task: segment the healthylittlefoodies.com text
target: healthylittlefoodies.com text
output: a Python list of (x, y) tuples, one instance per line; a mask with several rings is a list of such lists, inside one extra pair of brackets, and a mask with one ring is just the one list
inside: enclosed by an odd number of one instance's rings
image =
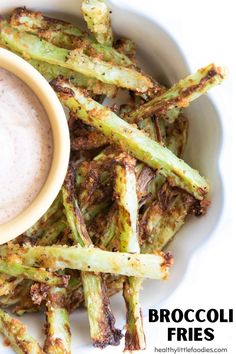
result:
[(166, 340), (169, 342), (188, 342), (212, 342), (216, 339), (216, 335), (214, 327), (216, 323), (225, 326), (230, 325), (234, 320), (234, 313), (233, 309), (217, 309), (213, 308), (205, 309), (201, 308), (197, 309), (175, 309), (171, 310), (165, 309), (149, 309), (149, 323), (163, 323), (167, 324), (166, 333)]

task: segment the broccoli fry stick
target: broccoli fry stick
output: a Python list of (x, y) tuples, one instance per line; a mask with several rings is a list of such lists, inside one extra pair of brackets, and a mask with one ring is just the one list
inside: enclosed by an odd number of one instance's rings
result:
[(142, 253), (154, 253), (158, 250), (162, 250), (170, 242), (174, 236), (183, 225), (185, 221), (187, 214), (193, 213), (198, 216), (204, 214), (205, 210), (209, 203), (205, 200), (200, 202), (190, 195), (181, 189), (169, 186), (168, 183), (164, 183), (160, 190), (159, 190), (157, 199), (147, 208), (140, 222), (140, 234), (143, 241), (142, 248)]
[[(144, 227), (143, 234), (144, 242), (141, 248), (142, 253), (153, 253), (157, 250), (161, 250), (172, 240), (174, 236), (179, 230), (183, 226), (186, 216), (188, 212), (188, 206), (183, 205), (182, 202), (181, 197), (178, 197), (172, 206), (171, 211), (164, 213), (158, 208), (158, 205), (153, 204), (147, 211), (142, 221), (145, 223), (145, 219), (147, 218), (148, 222)], [(146, 238), (148, 234), (148, 238)]]
[(65, 33), (71, 34), (77, 36), (85, 36), (88, 34), (79, 28), (70, 23), (57, 19), (44, 16), (41, 12), (37, 12), (29, 10), (24, 7), (19, 7), (14, 10), (11, 16), (10, 22), (12, 26), (16, 26), (19, 30), (28, 32), (36, 34), (38, 30), (48, 30), (48, 29), (61, 31)]
[(146, 347), (146, 342), (144, 330), (143, 325), (143, 320), (142, 313), (139, 296), (142, 284), (142, 278), (130, 277), (124, 281), (123, 288), (123, 296), (125, 300), (127, 311), (127, 320), (126, 318), (127, 326), (125, 336), (125, 351), (140, 350), (144, 350)]
[[(69, 284), (69, 289), (67, 289), (66, 304), (66, 308), (67, 308), (69, 312), (71, 312), (82, 305), (84, 300), (84, 296), (82, 284), (81, 282), (77, 283), (78, 284), (71, 288)], [(109, 277), (105, 277), (105, 281), (107, 289), (108, 295), (110, 297), (122, 290), (123, 287), (124, 277), (118, 276), (107, 276)]]
[[(111, 200), (109, 197), (112, 192), (111, 183), (110, 183), (112, 176), (112, 164), (114, 164), (116, 154), (120, 151), (115, 146), (111, 146), (106, 148), (89, 163), (80, 164), (77, 170), (76, 181), (77, 179), (77, 188), (79, 187), (78, 199), (81, 206), (81, 211), (87, 221), (87, 211), (92, 211), (93, 215), (96, 210), (100, 209), (104, 206), (111, 204)], [(93, 198), (95, 198), (95, 203), (93, 206)], [(105, 198), (108, 197), (108, 200)], [(91, 215), (91, 212), (88, 213)]]
[(10, 25), (20, 31), (33, 33), (38, 35), (57, 46), (69, 49), (81, 48), (85, 54), (92, 56), (99, 56), (102, 60), (109, 61), (126, 66), (132, 65), (132, 61), (124, 53), (120, 52), (108, 45), (99, 44), (94, 37), (89, 36), (87, 33), (69, 23), (53, 18), (45, 17), (40, 13), (31, 11), (25, 8), (16, 8), (13, 12), (10, 19)]
[(0, 309), (0, 331), (9, 341), (12, 347), (16, 353), (21, 354), (45, 354), (44, 352), (37, 342), (28, 334), (25, 326), (18, 320), (11, 317), (5, 312)]
[(66, 287), (68, 283), (69, 277), (70, 276), (64, 275), (60, 275), (47, 271), (44, 269), (40, 268), (36, 268), (25, 266), (19, 263), (9, 261), (5, 261), (1, 259), (0, 260), (0, 272), (12, 276), (17, 277), (21, 276), (20, 277), (33, 280), (37, 282), (44, 283), (50, 286)]
[[(140, 249), (138, 235), (138, 227), (137, 223), (138, 217), (138, 201), (136, 188), (135, 163), (134, 159), (125, 154), (120, 157), (120, 161), (115, 168), (115, 183), (114, 190), (116, 199), (118, 206), (118, 225), (120, 236), (120, 247), (121, 251), (126, 252), (140, 253)], [(139, 300), (139, 292), (141, 287), (142, 279), (130, 277), (125, 280), (123, 290), (123, 295), (126, 303), (127, 311), (127, 321), (125, 337), (125, 350), (136, 350), (145, 349), (146, 346), (145, 337), (143, 326), (141, 306)]]
[(182, 160), (178, 158), (169, 150), (146, 136), (142, 132), (120, 118), (110, 110), (84, 95), (82, 91), (65, 80), (59, 78), (51, 82), (51, 84), (57, 93), (62, 103), (75, 113), (84, 122), (96, 128), (113, 141), (121, 145), (123, 149), (130, 153), (138, 159), (144, 162), (151, 167), (159, 170), (159, 173), (171, 179), (174, 184), (186, 190), (198, 199), (202, 199), (204, 195), (208, 192), (209, 186), (205, 179), (195, 170), (190, 167)]
[(46, 341), (45, 339), (44, 349), (47, 354), (70, 354), (71, 337), (70, 328), (69, 317), (68, 312), (64, 306), (66, 293), (66, 290), (64, 289), (54, 287), (49, 290), (48, 298), (46, 304)]
[[(128, 122), (133, 123), (145, 117), (149, 117), (153, 113), (160, 115), (164, 118), (171, 121), (171, 117), (168, 117), (167, 113), (171, 110), (175, 108), (184, 108), (188, 106), (190, 102), (196, 99), (206, 92), (210, 89), (219, 84), (225, 79), (226, 75), (224, 69), (220, 67), (217, 67), (213, 64), (211, 64), (206, 67), (200, 69), (195, 73), (186, 77), (185, 79), (181, 80), (163, 94), (152, 99), (126, 115), (125, 118)], [(173, 115), (172, 122), (176, 117), (176, 115)]]
[(115, 319), (110, 307), (109, 299), (104, 281), (100, 275), (96, 275), (88, 272), (82, 272), (81, 276), (83, 284), (84, 298), (88, 313), (90, 326), (90, 332), (94, 347), (104, 348), (108, 345), (119, 345), (122, 335), (120, 330), (115, 328)]
[[(81, 272), (81, 277), (83, 285), (85, 302), (87, 307), (88, 315), (90, 326), (90, 333), (94, 346), (103, 348), (108, 345), (118, 345), (121, 337), (121, 331), (114, 328), (115, 320), (111, 310), (110, 305), (104, 282), (101, 275), (87, 272)], [(73, 235), (75, 243), (79, 244), (83, 247), (92, 247), (92, 242), (89, 236), (81, 213), (75, 198), (75, 170), (70, 166), (62, 189), (64, 207), (65, 207), (67, 219)]]
[(49, 29), (50, 30), (41, 30), (37, 32), (37, 36), (55, 45), (55, 46), (71, 50), (80, 48), (81, 52), (93, 58), (98, 58), (106, 62), (108, 62), (126, 67), (133, 67), (134, 65), (130, 59), (125, 55), (120, 53), (113, 48), (112, 47), (104, 46), (98, 43), (93, 43), (87, 38), (78, 37), (58, 31), (54, 31)]
[(106, 4), (103, 0), (84, 0), (81, 7), (81, 11), (90, 31), (94, 34), (96, 38), (99, 43), (109, 45), (107, 46), (112, 46), (113, 40), (113, 35), (111, 26), (110, 13), (109, 9)]
[(31, 34), (24, 32), (20, 32), (10, 27), (6, 22), (1, 22), (1, 30), (0, 35), (3, 42), (5, 42), (8, 47), (32, 59), (44, 61), (51, 64), (55, 64), (78, 72), (86, 76), (95, 78), (105, 83), (114, 84), (120, 87), (126, 88), (137, 91), (144, 92), (150, 87), (152, 87), (152, 83), (150, 79), (134, 69), (112, 64), (108, 62), (103, 61), (98, 58), (93, 58), (81, 53), (79, 49), (77, 49), (70, 51), (66, 49), (57, 47), (50, 43)]
[(50, 268), (52, 271), (66, 268), (92, 272), (119, 274), (121, 275), (141, 277), (141, 278), (164, 279), (168, 278), (169, 268), (172, 263), (172, 256), (168, 253), (158, 252), (154, 255), (144, 254), (136, 254), (105, 251), (94, 247), (82, 247), (74, 246), (70, 247), (58, 245), (48, 246), (43, 247), (41, 246), (32, 247), (24, 246), (24, 247), (13, 245), (9, 247), (4, 245), (0, 249), (0, 255), (3, 257), (8, 257), (13, 254), (19, 256), (24, 264), (30, 266), (37, 265), (46, 268)]
[(104, 83), (94, 78), (88, 77), (82, 74), (64, 67), (57, 65), (50, 64), (44, 61), (37, 60), (24, 57), (24, 53), (20, 53), (16, 51), (11, 47), (1, 42), (1, 37), (0, 39), (0, 48), (1, 46), (14, 52), (18, 55), (22, 57), (38, 70), (48, 81), (52, 80), (58, 77), (58, 76), (62, 76), (70, 80), (75, 86), (79, 86), (86, 89), (90, 92), (96, 95), (105, 95), (109, 97), (115, 97), (118, 89), (115, 85), (109, 84)]
[(34, 60), (27, 60), (33, 66), (49, 81), (54, 79), (60, 75), (70, 80), (75, 86), (79, 86), (86, 89), (96, 95), (97, 94), (105, 95), (109, 97), (113, 97), (116, 95), (117, 89), (115, 85), (107, 84), (100, 81), (94, 78), (88, 77), (82, 74), (64, 67), (57, 65), (50, 64), (44, 61)]
[(137, 233), (137, 224), (138, 202), (136, 187), (136, 179), (134, 167), (135, 167), (135, 159), (134, 159), (125, 153), (122, 153), (117, 160), (117, 164), (115, 167), (115, 178), (114, 193), (117, 205), (118, 205), (118, 218), (117, 225), (119, 229), (120, 241), (120, 252), (126, 252), (139, 253), (140, 250)]
[(85, 225), (81, 214), (79, 209), (77, 201), (75, 197), (75, 174), (74, 169), (70, 166), (68, 170), (67, 175), (62, 188), (63, 202), (68, 223), (72, 232), (73, 237), (75, 244), (80, 244), (81, 247), (86, 247), (91, 245), (90, 239)]

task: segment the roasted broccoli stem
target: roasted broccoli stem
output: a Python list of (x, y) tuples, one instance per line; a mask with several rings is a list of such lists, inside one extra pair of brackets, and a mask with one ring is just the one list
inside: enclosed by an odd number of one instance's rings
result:
[[(179, 113), (178, 109), (187, 107), (191, 102), (199, 97), (210, 89), (219, 84), (225, 79), (226, 75), (225, 71), (222, 67), (217, 67), (213, 64), (211, 64), (206, 67), (200, 69), (195, 73), (186, 77), (186, 78), (181, 80), (176, 84), (168, 90), (161, 95), (156, 96), (151, 100), (141, 105), (125, 116), (125, 118), (128, 122), (132, 123), (136, 122), (145, 117), (150, 117), (150, 115), (154, 113), (164, 118), (170, 122), (172, 122), (175, 120)], [(168, 117), (168, 112), (174, 109), (177, 109), (177, 114), (173, 114)]]
[(25, 325), (18, 320), (11, 317), (5, 312), (0, 309), (0, 332), (5, 336), (16, 353), (21, 354), (45, 354), (43, 350), (40, 346), (28, 333)]
[(86, 220), (88, 220), (87, 216), (90, 215), (92, 216), (91, 211), (96, 213), (96, 212), (105, 208), (111, 204), (112, 186), (112, 166), (114, 163), (116, 154), (120, 152), (116, 147), (109, 147), (104, 149), (101, 153), (94, 157), (92, 161), (88, 162), (83, 162), (78, 166), (77, 171), (77, 178), (78, 198), (82, 214), (83, 214)]
[(120, 53), (113, 48), (112, 47), (104, 46), (98, 43), (93, 43), (87, 38), (78, 37), (58, 31), (54, 31), (49, 29), (50, 30), (41, 30), (37, 32), (37, 36), (53, 44), (58, 47), (64, 48), (69, 50), (78, 49), (84, 54), (92, 58), (98, 58), (106, 62), (113, 63), (111, 64), (121, 65), (125, 67), (133, 67), (134, 65), (128, 57)]
[(140, 250), (137, 232), (138, 206), (138, 202), (136, 186), (135, 165), (136, 161), (131, 157), (125, 153), (122, 153), (117, 159), (117, 164), (115, 167), (115, 176), (114, 193), (114, 197), (118, 206), (118, 210), (117, 227), (119, 228), (120, 246), (120, 252), (126, 252), (139, 253)]
[(44, 283), (50, 286), (66, 287), (68, 285), (69, 277), (70, 276), (65, 275), (61, 275), (50, 272), (42, 268), (37, 268), (25, 266), (17, 262), (16, 262), (9, 260), (4, 260), (0, 259), (0, 273), (2, 273), (15, 277), (20, 277), (24, 279), (29, 279), (37, 282)]
[[(84, 296), (82, 282), (80, 278), (76, 279), (76, 283), (73, 278), (72, 280), (74, 284), (69, 284), (68, 288), (65, 290), (67, 290), (66, 303), (66, 307), (70, 313), (71, 312), (73, 311), (84, 304)], [(123, 287), (124, 277), (120, 276), (106, 275), (104, 275), (104, 278), (107, 290), (108, 296), (110, 297), (114, 295), (118, 292), (122, 290)]]
[(112, 313), (111, 309), (108, 295), (106, 287), (104, 281), (101, 276), (96, 275), (92, 273), (86, 272), (82, 272), (81, 277), (83, 285), (84, 297), (88, 313), (90, 326), (90, 333), (93, 343), (95, 347), (103, 348), (109, 345), (119, 345), (122, 335), (120, 330), (115, 328), (115, 319)]
[[(117, 206), (118, 204), (118, 220), (117, 225), (120, 237), (120, 251), (125, 252), (140, 253), (138, 230), (138, 202), (136, 181), (135, 168), (135, 160), (125, 153), (121, 155), (115, 169), (115, 181), (114, 190)], [(139, 293), (141, 286), (142, 280), (134, 277), (128, 277), (124, 283), (123, 294), (125, 299), (127, 310), (127, 320), (125, 338), (125, 350), (136, 350), (145, 349), (146, 346), (145, 337), (143, 326), (141, 306), (139, 300)]]
[[(88, 272), (81, 272), (81, 276), (84, 293), (84, 297), (87, 308), (90, 327), (90, 332), (93, 343), (94, 346), (102, 348), (108, 345), (118, 345), (122, 336), (121, 331), (115, 328), (115, 319), (112, 313), (104, 282), (101, 275)], [(74, 168), (70, 165), (62, 190), (63, 198), (63, 202), (65, 209), (68, 222), (70, 226), (75, 244), (80, 244), (81, 247), (85, 248), (93, 246), (90, 238), (82, 215), (75, 197), (75, 183), (76, 177)]]
[(11, 246), (0, 246), (0, 256), (4, 257), (8, 257), (14, 254), (20, 258), (24, 265), (33, 266), (37, 265), (45, 268), (49, 268), (53, 271), (67, 268), (93, 272), (117, 274), (129, 276), (134, 276), (143, 278), (164, 279), (168, 278), (169, 268), (172, 263), (173, 257), (168, 253), (158, 252), (154, 255), (144, 254), (136, 254), (116, 252), (109, 252), (94, 247), (68, 246), (55, 245), (42, 247), (43, 246), (37, 246), (33, 247), (27, 246), (9, 245)]
[(69, 225), (72, 232), (74, 243), (78, 244), (82, 247), (89, 247), (92, 243), (90, 239), (82, 216), (79, 208), (78, 203), (75, 197), (75, 174), (74, 167), (70, 166), (67, 173), (62, 190), (63, 199), (63, 203), (65, 210), (67, 220)]
[(34, 35), (24, 32), (20, 32), (10, 27), (7, 23), (2, 21), (1, 24), (1, 31), (0, 33), (1, 39), (9, 48), (21, 53), (28, 58), (47, 62), (47, 63), (61, 66), (78, 72), (86, 76), (94, 78), (108, 84), (114, 84), (120, 87), (127, 88), (136, 91), (145, 92), (150, 87), (152, 87), (152, 83), (150, 79), (135, 69), (117, 65), (103, 61), (98, 58), (93, 58), (81, 53), (79, 49), (72, 50), (70, 51), (66, 49), (58, 47)]
[(70, 80), (75, 86), (79, 86), (85, 88), (93, 94), (98, 95), (105, 95), (109, 97), (114, 97), (117, 92), (117, 87), (114, 85), (104, 83), (94, 78), (86, 76), (82, 74), (64, 67), (57, 65), (50, 64), (44, 61), (34, 60), (32, 59), (27, 61), (33, 66), (49, 81), (54, 79), (59, 76), (62, 76)]
[(10, 20), (10, 25), (14, 28), (20, 31), (36, 34), (59, 47), (70, 49), (80, 48), (83, 53), (93, 57), (98, 57), (103, 60), (126, 66), (131, 66), (132, 62), (126, 54), (126, 53), (118, 51), (111, 46), (98, 43), (94, 37), (90, 36), (85, 32), (69, 23), (63, 22), (57, 19), (45, 17), (40, 13), (31, 11), (27, 9), (18, 8), (13, 11)]
[(70, 354), (71, 338), (70, 325), (68, 312), (64, 305), (65, 303), (66, 290), (61, 288), (54, 287), (49, 290), (48, 298), (46, 304), (46, 326), (45, 330), (46, 334), (46, 339), (44, 345), (44, 349), (47, 354)]
[(140, 236), (142, 240), (142, 245), (141, 249), (142, 253), (154, 253), (158, 250), (163, 250), (183, 225), (188, 214), (194, 214), (198, 216), (203, 215), (209, 203), (205, 200), (201, 201), (197, 201), (195, 198), (184, 191), (178, 188), (170, 186), (166, 181), (159, 190), (157, 197), (146, 210), (142, 216), (140, 222)]
[(78, 118), (100, 130), (104, 135), (120, 145), (125, 150), (154, 169), (158, 169), (159, 173), (170, 179), (172, 183), (186, 190), (197, 198), (202, 199), (209, 189), (208, 183), (197, 171), (193, 169), (182, 160), (176, 157), (171, 151), (149, 138), (139, 130), (123, 120), (110, 110), (90, 98), (85, 96), (83, 92), (62, 78), (50, 82), (57, 93), (62, 103), (77, 114)]
[(127, 326), (125, 336), (125, 350), (129, 351), (136, 350), (144, 350), (146, 347), (146, 341), (143, 326), (142, 310), (141, 309), (139, 295), (141, 289), (142, 283), (142, 278), (130, 277), (124, 281), (123, 288), (123, 296), (125, 300), (126, 304), (127, 311), (126, 320)]
[(113, 41), (113, 35), (111, 25), (110, 15), (110, 11), (105, 1), (101, 0), (83, 0), (81, 8), (81, 11), (90, 31), (94, 34), (96, 39), (97, 39), (98, 43), (105, 44), (112, 47)]
[(70, 23), (58, 19), (52, 18), (45, 16), (40, 12), (31, 11), (24, 7), (19, 7), (14, 10), (11, 15), (10, 22), (12, 26), (16, 26), (19, 30), (24, 31), (32, 33), (37, 33), (38, 30), (46, 30), (50, 29), (55, 30), (59, 30), (65, 33), (71, 34), (77, 36), (86, 36), (87, 34), (79, 28)]
[[(31, 59), (24, 57), (24, 53), (20, 53), (7, 46), (7, 45), (2, 42), (0, 37), (0, 47), (5, 47), (3, 48), (9, 49), (13, 52), (22, 57), (27, 61), (34, 67), (49, 81), (54, 79), (58, 77), (58, 76), (62, 76), (70, 80), (75, 86), (79, 86), (85, 88), (89, 91), (91, 95), (104, 95), (111, 98), (115, 97), (117, 93), (118, 89), (115, 85), (109, 84), (104, 83), (94, 78), (86, 76), (73, 70), (57, 65), (56, 65), (39, 60)], [(1, 29), (1, 23), (0, 26)]]

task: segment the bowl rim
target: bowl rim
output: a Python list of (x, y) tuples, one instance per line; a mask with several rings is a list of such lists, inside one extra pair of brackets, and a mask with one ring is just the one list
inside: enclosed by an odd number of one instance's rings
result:
[(4, 48), (0, 48), (0, 67), (5, 69), (13, 73), (29, 86), (38, 98), (45, 110), (51, 126), (53, 142), (53, 152), (51, 166), (46, 181), (33, 201), (19, 214), (14, 218), (5, 223), (0, 225), (0, 244), (10, 241), (24, 232), (40, 219), (40, 218), (50, 206), (56, 197), (63, 183), (68, 166), (70, 153), (70, 142), (69, 131), (65, 112), (56, 94), (45, 78), (30, 64), (20, 57)]

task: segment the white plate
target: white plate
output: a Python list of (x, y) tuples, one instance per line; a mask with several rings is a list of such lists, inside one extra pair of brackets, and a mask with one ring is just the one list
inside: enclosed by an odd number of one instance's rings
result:
[[(146, 281), (142, 292), (141, 300), (145, 317), (148, 308), (159, 305), (161, 301), (170, 295), (183, 278), (192, 253), (208, 239), (220, 218), (223, 205), (223, 191), (220, 173), (218, 167), (218, 158), (221, 147), (222, 137), (222, 129), (221, 122), (218, 112), (209, 98), (205, 96), (191, 104), (191, 108), (186, 111), (190, 121), (190, 131), (187, 149), (186, 160), (194, 167), (200, 170), (201, 174), (205, 175), (210, 182), (211, 190), (210, 198), (212, 203), (206, 216), (199, 218), (190, 218), (168, 249), (173, 252), (175, 259), (175, 265), (171, 273), (170, 280), (166, 282)], [(138, 53), (142, 67), (156, 78), (164, 82), (172, 84), (190, 73), (186, 60), (178, 46), (166, 32), (158, 24), (143, 16), (137, 12), (125, 9), (124, 2), (122, 8), (117, 5), (118, 1), (114, 1), (112, 8), (112, 21), (115, 32), (120, 35), (132, 38), (138, 46)], [(80, 1), (76, 0), (42, 0), (38, 2), (31, 0), (0, 0), (0, 14), (7, 13), (15, 7), (24, 5), (30, 8), (50, 13), (62, 19), (69, 19), (76, 22), (80, 14)], [(71, 316), (72, 338), (72, 352), (81, 354), (96, 351), (91, 346), (87, 317), (85, 311), (78, 311)], [(22, 319), (29, 327), (30, 333), (43, 342), (43, 315), (24, 315)], [(112, 305), (116, 319), (117, 327), (122, 328), (125, 323), (125, 311), (122, 296), (119, 294), (112, 298)], [(0, 350), (1, 354), (12, 353), (11, 349), (5, 347), (0, 344)], [(113, 351), (117, 353), (122, 351), (117, 348), (110, 348), (107, 352)]]

